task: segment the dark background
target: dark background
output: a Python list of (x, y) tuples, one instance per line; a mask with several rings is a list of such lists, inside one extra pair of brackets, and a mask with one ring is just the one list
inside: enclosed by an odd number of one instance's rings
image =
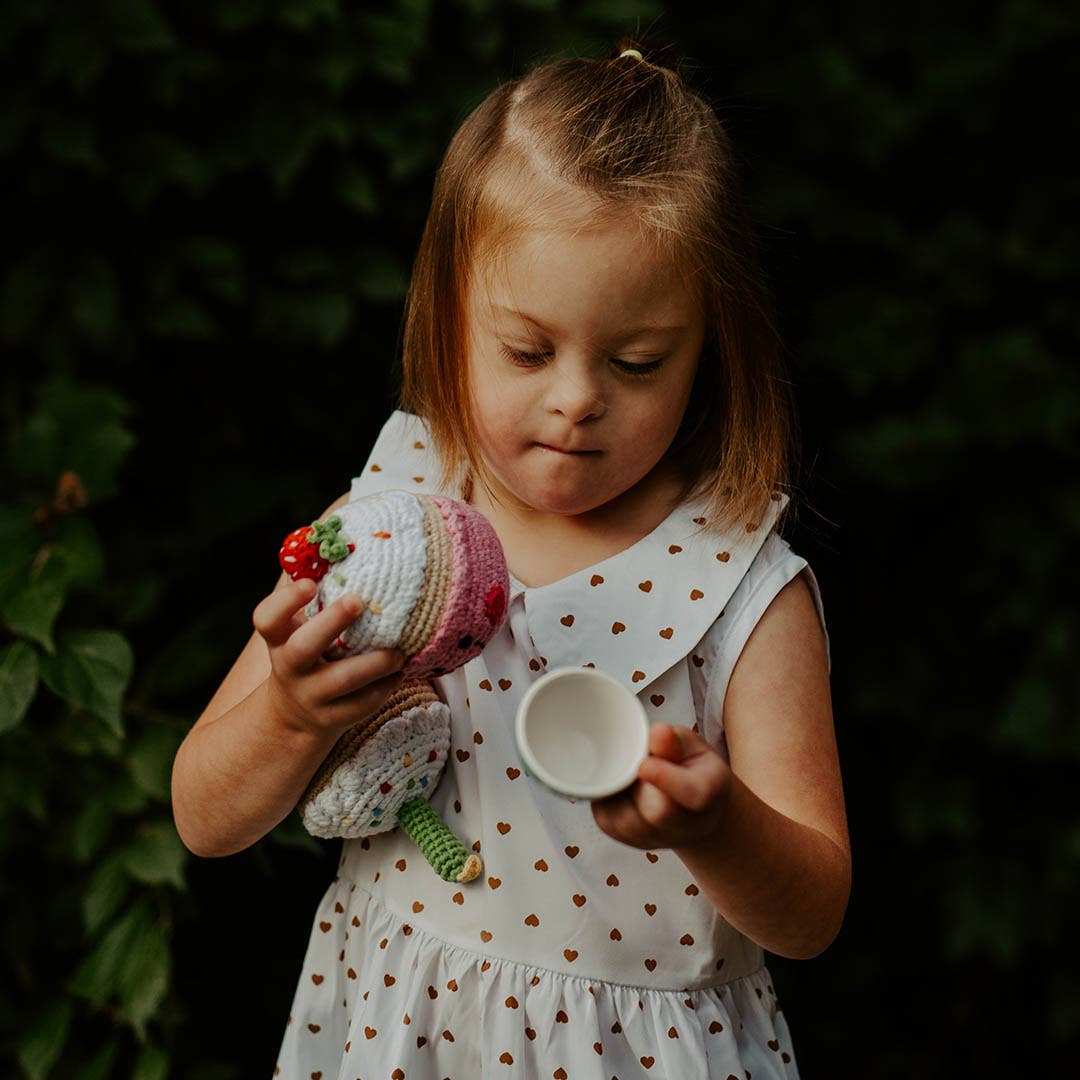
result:
[(833, 947), (811, 962), (768, 957), (804, 1077), (1042, 1076), (1065, 1071), (1080, 1051), (1080, 985), (1065, 958), (1076, 950), (1080, 862), (1077, 576), (1071, 564), (1080, 530), (1076, 176), (1063, 162), (1079, 126), (1069, 101), (1080, 37), (1065, 8), (1047, 3), (754, 5), (715, 10), (646, 3), (462, 2), (347, 5), (330, 0), (237, 0), (207, 4), (100, 2), (4, 4), (0, 16), (3, 437), (0, 519), (0, 1068), (8, 1075), (217, 1079), (271, 1076), (315, 907), (337, 866), (340, 843), (309, 838), (295, 814), (249, 850), (219, 861), (191, 857), (174, 833), (168, 786), (175, 750), (251, 633), (251, 609), (275, 584), (280, 539), (349, 488), (395, 400), (401, 308), (438, 161), (455, 127), (500, 82), (553, 55), (606, 55), (620, 34), (648, 31), (676, 44), (688, 81), (715, 104), (739, 149), (799, 397), (805, 459), (789, 541), (818, 574), (831, 638), (833, 702), (853, 848), (854, 885), (845, 925)]

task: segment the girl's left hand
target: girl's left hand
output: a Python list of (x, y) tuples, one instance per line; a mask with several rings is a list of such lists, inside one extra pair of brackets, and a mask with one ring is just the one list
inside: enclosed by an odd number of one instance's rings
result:
[(693, 729), (661, 722), (651, 725), (649, 735), (649, 755), (640, 766), (637, 779), (630, 787), (612, 796), (592, 801), (592, 812), (598, 827), (613, 838), (640, 849), (694, 847), (718, 829), (724, 816), (726, 795), (730, 788), (731, 770), (722, 757)]

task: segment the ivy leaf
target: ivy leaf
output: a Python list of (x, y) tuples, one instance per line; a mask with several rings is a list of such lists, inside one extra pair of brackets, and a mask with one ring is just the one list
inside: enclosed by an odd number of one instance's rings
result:
[(166, 1080), (168, 1075), (169, 1059), (167, 1052), (161, 1047), (154, 1044), (147, 1043), (141, 1049), (132, 1072), (132, 1080)]
[(121, 701), (130, 680), (134, 663), (131, 647), (122, 635), (107, 629), (72, 629), (61, 632), (57, 655), (42, 657), (41, 676), (51, 690), (77, 708), (84, 709), (101, 718), (117, 736), (123, 737)]
[(0, 650), (0, 734), (10, 731), (22, 721), (35, 695), (38, 682), (38, 663), (36, 651), (25, 641), (17, 641)]
[(84, 933), (87, 940), (92, 940), (99, 932), (102, 926), (114, 915), (129, 893), (131, 886), (131, 879), (126, 868), (126, 852), (116, 851), (106, 856), (94, 871), (83, 895), (81, 904)]
[(107, 9), (112, 25), (111, 29), (116, 43), (124, 50), (137, 53), (169, 51), (177, 46), (177, 40), (169, 23), (151, 0), (112, 0)]
[(370, 251), (365, 254), (365, 258), (357, 273), (357, 285), (364, 298), (380, 303), (390, 303), (398, 301), (405, 296), (408, 286), (407, 275), (394, 257), (385, 252)]
[(120, 465), (137, 440), (122, 423), (132, 408), (123, 397), (110, 389), (81, 385), (62, 374), (53, 376), (41, 390), (37, 407), (17, 432), (12, 453), (12, 466), (17, 476), (50, 491), (62, 472), (70, 470), (78, 474), (89, 503), (113, 495), (117, 492), (116, 478)]
[(150, 319), (148, 330), (159, 337), (198, 340), (210, 339), (218, 335), (218, 328), (203, 306), (191, 298), (180, 295), (171, 295), (161, 303)]
[(31, 1080), (43, 1080), (59, 1057), (67, 1041), (72, 1013), (72, 1004), (66, 997), (48, 1004), (19, 1039), (16, 1054), (24, 1075)]
[(170, 884), (185, 892), (187, 887), (183, 877), (183, 870), (188, 854), (171, 820), (163, 820), (140, 825), (134, 841), (125, 848), (125, 866), (128, 873), (137, 880), (145, 884)]
[[(140, 1041), (146, 1040), (146, 1023), (157, 1011), (168, 989), (171, 971), (171, 955), (168, 938), (160, 919), (141, 915), (133, 937), (133, 951), (120, 972), (120, 1006), (132, 1024)], [(167, 1060), (159, 1050), (147, 1055), (141, 1055), (132, 1076), (165, 1079)]]
[(114, 810), (117, 814), (130, 816), (142, 812), (148, 804), (148, 796), (140, 790), (130, 777), (126, 775), (121, 777), (107, 789), (107, 795)]
[(66, 573), (69, 584), (73, 587), (89, 588), (102, 585), (105, 573), (102, 542), (92, 521), (83, 515), (67, 514), (58, 521), (49, 544), (52, 554)]
[(69, 981), (68, 988), (71, 992), (103, 1007), (116, 992), (120, 985), (124, 966), (131, 954), (142, 927), (149, 918), (149, 897), (143, 896), (133, 902), (123, 914), (103, 935), (91, 952), (86, 956)]
[(78, 968), (69, 982), (69, 991), (102, 1007), (118, 994), (121, 1009), (134, 1028), (140, 1041), (146, 1041), (146, 1021), (154, 1015), (168, 988), (171, 962), (168, 939), (148, 895), (135, 900), (118, 920), (108, 930)]
[(25, 588), (32, 564), (40, 543), (40, 538), (33, 524), (33, 511), (30, 507), (10, 505), (0, 505), (0, 577), (0, 618), (4, 617), (3, 613), (7, 603)]
[(13, 753), (0, 758), (0, 803), (8, 817), (13, 817), (22, 824), (21, 818), (24, 814), (41, 826), (47, 823), (47, 808), (45, 800), (45, 791), (51, 777), (50, 760), (45, 767), (28, 768), (25, 755), (17, 761)]
[(51, 655), (55, 655), (56, 647), (52, 636), (55, 623), (67, 595), (69, 577), (62, 559), (53, 557), (52, 545), (46, 545), (39, 552), (30, 575), (19, 588), (6, 598), (0, 611), (5, 625), (15, 633), (38, 642)]
[(320, 20), (332, 22), (340, 17), (338, 0), (288, 0), (279, 7), (278, 18), (283, 23), (299, 29), (307, 29)]
[(73, 756), (84, 758), (104, 758), (115, 761), (122, 757), (124, 746), (123, 732), (118, 733), (103, 720), (80, 709), (62, 711), (55, 719), (53, 728), (56, 744)]
[(75, 1080), (107, 1080), (114, 1075), (113, 1066), (119, 1050), (119, 1042), (113, 1037), (107, 1041), (97, 1052), (79, 1071), (76, 1075)]
[(70, 824), (70, 850), (76, 862), (84, 866), (98, 853), (106, 840), (114, 813), (106, 794), (96, 793), (89, 798)]
[(379, 206), (376, 187), (369, 173), (354, 166), (350, 166), (338, 178), (336, 184), (337, 195), (346, 206), (366, 216), (371, 216), (377, 213)]
[(173, 763), (182, 738), (178, 731), (158, 724), (144, 730), (125, 756), (130, 775), (139, 789), (152, 797), (168, 802), (171, 796), (171, 775)]

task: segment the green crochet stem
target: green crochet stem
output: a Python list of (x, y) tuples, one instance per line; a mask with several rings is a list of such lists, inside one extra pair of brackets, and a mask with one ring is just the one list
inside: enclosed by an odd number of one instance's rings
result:
[(317, 520), (311, 523), (311, 530), (307, 535), (308, 542), (319, 545), (319, 555), (331, 563), (345, 558), (349, 553), (348, 541), (338, 535), (342, 522), (340, 516), (334, 515), (321, 522)]
[(427, 800), (422, 797), (414, 797), (403, 803), (398, 812), (398, 823), (409, 835), (441, 878), (448, 881), (461, 882), (471, 881), (478, 876), (482, 869), (482, 862), (476, 854), (468, 850), (443, 822)]

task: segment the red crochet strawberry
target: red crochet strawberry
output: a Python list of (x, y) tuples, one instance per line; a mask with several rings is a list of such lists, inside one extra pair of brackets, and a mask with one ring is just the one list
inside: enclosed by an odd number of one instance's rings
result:
[(316, 521), (293, 531), (286, 537), (279, 552), (279, 564), (293, 581), (308, 577), (317, 583), (328, 571), (332, 563), (340, 560), (355, 549), (355, 545), (344, 541), (338, 534), (342, 520), (335, 514), (324, 522)]

